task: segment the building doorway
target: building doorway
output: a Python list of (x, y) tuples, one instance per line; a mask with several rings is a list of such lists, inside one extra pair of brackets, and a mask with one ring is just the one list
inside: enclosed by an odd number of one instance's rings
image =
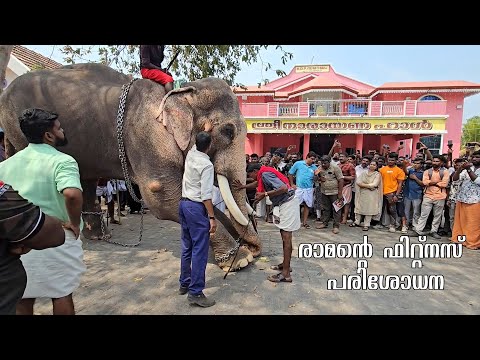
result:
[(309, 151), (313, 151), (318, 155), (327, 155), (334, 144), (335, 134), (310, 134), (310, 146)]

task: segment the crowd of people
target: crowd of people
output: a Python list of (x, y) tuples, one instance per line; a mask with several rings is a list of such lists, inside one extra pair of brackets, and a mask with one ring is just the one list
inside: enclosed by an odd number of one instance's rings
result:
[[(248, 199), (258, 215), (278, 227), (283, 245), (283, 262), (270, 267), (279, 273), (268, 277), (268, 281), (291, 283), (292, 236), (296, 230), (312, 228), (311, 217), (317, 218), (315, 228), (324, 231), (332, 226), (332, 234), (339, 234), (342, 226), (359, 227), (364, 231), (385, 229), (392, 233), (427, 235), (439, 240), (444, 236), (454, 242), (460, 242), (469, 249), (480, 249), (480, 151), (470, 147), (465, 156), (453, 159), (451, 146), (446, 154), (433, 155), (423, 143), (418, 144), (418, 153), (412, 157), (400, 155), (403, 144), (393, 153), (387, 144), (377, 151), (365, 153), (358, 149), (352, 154), (343, 153), (340, 141), (335, 141), (328, 154), (296, 153), (293, 145), (262, 155), (246, 154), (246, 184), (233, 179), (232, 188), (245, 191)], [(73, 295), (86, 271), (80, 234), (83, 228), (82, 213), (83, 200), (79, 169), (76, 159), (60, 151), (68, 142), (57, 114), (47, 110), (34, 108), (24, 110), (19, 118), (21, 129), (29, 143), (27, 147), (5, 160), (4, 133), (0, 130), (0, 314), (33, 314), (36, 298), (51, 298), (54, 314), (75, 314)], [(207, 122), (195, 138), (195, 144), (187, 153), (182, 183), (182, 196), (179, 206), (179, 216), (181, 227), (181, 257), (178, 295), (187, 295), (188, 302), (203, 307), (215, 306), (215, 301), (203, 294), (210, 238), (217, 230), (214, 207), (225, 213), (226, 208), (215, 180), (213, 165), (208, 155), (211, 145), (212, 124)], [(165, 45), (140, 45), (140, 67), (142, 78), (162, 84), (167, 92), (173, 90), (174, 81), (169, 69), (176, 56), (163, 68)], [(98, 203), (104, 198), (110, 221), (118, 225), (114, 211), (117, 200), (120, 217), (128, 206), (131, 214), (140, 213), (141, 207), (128, 192), (123, 180), (99, 178), (97, 185)], [(139, 186), (132, 184), (136, 197), (141, 198)]]
[[(331, 220), (334, 234), (339, 234), (341, 225), (361, 227), (365, 232), (372, 228), (378, 230), (385, 229), (393, 233), (427, 235), (439, 240), (444, 236), (455, 242), (464, 234), (466, 238), (464, 245), (469, 249), (480, 249), (480, 230), (477, 219), (480, 214), (480, 152), (473, 147), (469, 148), (465, 156), (452, 159), (452, 145), (446, 154), (433, 155), (423, 143), (419, 143), (417, 155), (411, 157), (400, 155), (403, 145), (399, 146), (396, 152), (391, 151), (388, 145), (384, 145), (381, 150), (360, 156), (360, 151), (353, 154), (342, 153), (341, 142), (335, 141), (329, 153), (320, 155), (310, 151), (302, 160), (302, 154), (291, 152), (293, 146), (260, 156), (256, 154), (246, 155), (247, 174), (252, 164), (259, 164), (263, 167), (277, 170), (288, 178), (288, 184), (294, 191), (299, 203), (302, 220), (300, 225), (307, 230), (312, 227), (308, 220), (313, 214), (316, 218), (316, 229), (327, 229)], [(257, 214), (264, 216), (266, 221), (271, 222), (273, 212), (266, 203), (256, 204)], [(253, 205), (255, 192), (246, 190), (249, 199)], [(246, 179), (251, 183), (258, 179)]]

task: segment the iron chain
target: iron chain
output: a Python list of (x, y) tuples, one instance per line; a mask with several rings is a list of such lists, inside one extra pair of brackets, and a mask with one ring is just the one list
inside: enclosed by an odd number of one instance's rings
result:
[(120, 97), (118, 113), (117, 114), (117, 138), (119, 150), (119, 156), (127, 187), (134, 201), (141, 203), (141, 221), (139, 241), (133, 244), (127, 244), (116, 242), (112, 240), (108, 240), (105, 235), (106, 235), (104, 221), (104, 211), (98, 212), (82, 212), (83, 215), (96, 215), (100, 216), (101, 229), (102, 233), (102, 240), (114, 244), (126, 247), (134, 247), (139, 245), (142, 239), (143, 231), (143, 223), (144, 203), (142, 200), (138, 199), (133, 190), (130, 179), (126, 162), (126, 158), (123, 140), (124, 113), (125, 109), (126, 101), (130, 87), (136, 79), (132, 79), (129, 83), (122, 86), (122, 93)]
[(82, 212), (82, 215), (99, 215), (100, 217), (100, 222), (101, 226), (102, 236), (101, 240), (103, 240), (109, 243), (110, 243), (126, 247), (133, 247), (138, 245), (138, 243), (134, 244), (125, 244), (110, 240), (104, 235), (106, 235), (105, 228), (104, 219), (105, 211), (101, 211), (103, 212)]
[(220, 263), (225, 262), (236, 252), (240, 245), (240, 242), (236, 242), (236, 244), (233, 248), (228, 251), (223, 255), (219, 256), (215, 255), (215, 260)]
[(140, 233), (138, 242), (134, 244), (124, 244), (112, 241), (108, 241), (108, 242), (126, 247), (134, 247), (139, 245), (142, 239), (143, 234), (144, 214), (144, 201), (138, 198), (133, 190), (128, 169), (123, 139), (124, 121), (124, 115), (126, 104), (126, 100), (131, 86), (136, 79), (132, 79), (129, 83), (123, 85), (119, 103), (119, 107), (116, 120), (117, 124), (117, 137), (119, 153), (119, 159), (120, 159), (126, 185), (131, 196), (133, 200), (141, 204), (141, 218)]
[[(138, 246), (142, 240), (143, 232), (144, 201), (136, 196), (132, 186), (128, 169), (123, 139), (124, 121), (124, 115), (126, 104), (126, 100), (131, 86), (136, 79), (132, 79), (129, 83), (123, 85), (119, 103), (119, 107), (117, 115), (117, 137), (119, 153), (119, 159), (120, 159), (126, 185), (129, 192), (133, 200), (141, 204), (141, 222), (139, 240), (136, 244), (124, 244), (105, 239), (105, 232), (103, 218), (104, 212), (94, 213), (96, 212), (85, 212), (82, 214), (101, 215), (102, 239), (108, 242), (126, 247), (131, 247)], [(237, 251), (241, 243), (236, 241), (236, 245), (222, 256), (215, 255), (216, 262), (225, 262)]]
[[(224, 262), (228, 260), (230, 256), (234, 254), (237, 250), (239, 248), (240, 242), (239, 243), (236, 239), (236, 246), (228, 251), (223, 255), (220, 256), (216, 255), (215, 256), (215, 260), (218, 262)], [(224, 200), (222, 200), (215, 204), (213, 204), (214, 209), (218, 205), (224, 202)]]
[(100, 222), (101, 226), (102, 236), (101, 240), (103, 240), (108, 241), (105, 236), (106, 232), (105, 231), (105, 227), (103, 219), (105, 213), (104, 211), (98, 212), (83, 212), (82, 210), (82, 215), (99, 215), (100, 217)]

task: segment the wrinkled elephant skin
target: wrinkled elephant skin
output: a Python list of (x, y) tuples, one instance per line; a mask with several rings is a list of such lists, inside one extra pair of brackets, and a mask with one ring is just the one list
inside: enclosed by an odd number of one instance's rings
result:
[[(206, 122), (213, 124), (211, 149), (209, 153), (215, 168), (216, 174), (225, 176), (230, 186), (235, 178), (245, 183), (245, 172), (244, 147), (246, 135), (246, 127), (234, 94), (224, 80), (209, 78), (187, 83), (184, 87), (165, 94), (164, 87), (149, 80), (139, 79), (133, 82), (127, 97), (123, 126), (125, 150), (130, 177), (138, 184), (145, 203), (157, 218), (179, 222), (178, 212), (185, 155), (194, 144), (196, 134), (203, 130)], [(124, 178), (119, 157), (116, 122), (122, 85), (129, 83), (130, 78), (106, 66), (98, 64), (76, 64), (53, 70), (39, 70), (30, 72), (15, 79), (0, 97), (0, 125), (5, 130), (7, 157), (29, 145), (19, 128), (18, 117), (23, 109), (34, 107), (56, 112), (70, 143), (60, 150), (73, 156), (78, 161), (84, 194), (84, 212), (101, 211), (94, 194), (98, 177), (120, 179)], [(218, 263), (223, 268), (231, 266), (233, 270), (247, 266), (261, 251), (260, 241), (251, 224), (244, 225), (240, 215), (247, 216), (245, 191), (232, 190), (232, 196), (238, 206), (236, 210), (238, 221), (232, 218), (232, 224), (239, 234), (244, 234), (246, 245), (241, 247), (232, 265), (233, 255), (236, 242), (223, 225), (219, 223), (217, 233), (211, 237), (211, 245)], [(83, 235), (91, 239), (101, 237), (100, 218), (94, 215), (84, 215), (85, 226)]]

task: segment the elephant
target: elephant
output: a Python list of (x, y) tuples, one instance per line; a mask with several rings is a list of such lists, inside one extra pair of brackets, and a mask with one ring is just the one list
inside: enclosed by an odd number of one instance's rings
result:
[[(216, 177), (230, 216), (217, 216), (220, 220), (215, 234), (211, 236), (211, 247), (218, 265), (225, 270), (237, 270), (246, 266), (261, 253), (261, 243), (252, 223), (248, 219), (250, 209), (246, 200), (245, 190), (237, 191), (231, 185), (236, 178), (245, 184), (246, 178), (244, 152), (246, 125), (235, 96), (226, 82), (218, 78), (210, 77), (186, 83), (182, 88), (166, 92), (163, 86), (147, 79), (137, 79), (132, 82), (126, 98), (123, 120), (123, 138), (127, 169), (132, 181), (138, 184), (142, 196), (151, 213), (159, 219), (179, 222), (178, 208), (181, 197), (182, 179), (186, 154), (195, 142), (196, 133), (203, 131), (207, 122), (211, 128), (212, 146), (208, 153), (214, 166)], [(96, 183), (98, 178), (123, 179), (124, 175), (119, 157), (119, 145), (117, 139), (117, 117), (122, 87), (133, 79), (103, 64), (70, 64), (54, 70), (37, 70), (21, 75), (12, 82), (0, 97), (0, 123), (5, 132), (6, 155), (10, 156), (29, 145), (19, 126), (18, 117), (24, 109), (34, 107), (56, 112), (68, 139), (68, 145), (59, 149), (75, 158), (79, 166), (84, 200), (83, 213), (100, 212), (100, 207), (96, 199)], [(88, 239), (97, 239), (102, 236), (101, 217), (93, 214), (84, 214), (83, 236)], [(236, 252), (237, 244), (233, 235), (243, 235), (244, 244)]]

